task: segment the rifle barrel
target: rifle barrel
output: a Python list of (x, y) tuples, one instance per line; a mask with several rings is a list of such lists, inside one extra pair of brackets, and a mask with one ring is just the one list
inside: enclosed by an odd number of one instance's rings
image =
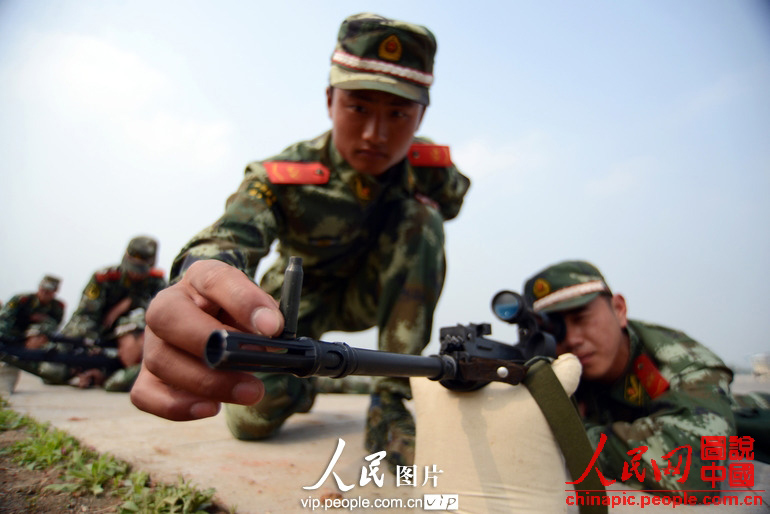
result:
[[(221, 370), (256, 371), (282, 373), (290, 373), (300, 377), (321, 376), (340, 378), (350, 375), (402, 377), (425, 377), (435, 380), (454, 379), (457, 372), (455, 360), (445, 355), (422, 356), (399, 354), (352, 347), (343, 342), (325, 342), (302, 337), (294, 340), (274, 339), (249, 334), (220, 330), (212, 333), (207, 344), (205, 358), (210, 367)], [(266, 348), (277, 349), (271, 351)]]

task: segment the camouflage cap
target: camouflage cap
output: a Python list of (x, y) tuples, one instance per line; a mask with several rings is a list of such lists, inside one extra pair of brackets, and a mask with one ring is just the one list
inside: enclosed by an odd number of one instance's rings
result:
[(129, 243), (120, 266), (126, 271), (141, 274), (147, 274), (156, 262), (157, 242), (155, 239), (145, 236), (139, 236), (132, 239)]
[(42, 289), (52, 291), (58, 291), (60, 285), (61, 279), (52, 275), (45, 275), (39, 284), (39, 288)]
[(577, 308), (585, 305), (601, 294), (611, 292), (602, 275), (596, 267), (585, 261), (564, 261), (544, 269), (525, 282), (524, 297), (536, 312), (551, 312), (562, 311)]
[(341, 25), (335, 50), (331, 59), (330, 86), (348, 90), (367, 89), (387, 92), (425, 105), (429, 105), (429, 88), (433, 81), (433, 66), (437, 43), (431, 31), (423, 26), (390, 19), (372, 13), (363, 13), (347, 17)]

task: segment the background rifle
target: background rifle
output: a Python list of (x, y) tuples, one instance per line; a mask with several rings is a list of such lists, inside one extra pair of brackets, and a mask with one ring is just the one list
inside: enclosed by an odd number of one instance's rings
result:
[[(122, 364), (117, 356), (111, 356), (104, 353), (98, 342), (94, 342), (81, 338), (68, 337), (58, 334), (48, 336), (49, 342), (62, 344), (38, 349), (24, 348), (24, 339), (12, 340), (5, 338), (0, 338), (0, 360), (17, 367), (24, 362), (48, 362), (61, 363), (72, 367), (86, 369), (105, 368), (111, 372), (121, 368)], [(62, 348), (63, 344), (69, 348)]]
[(350, 375), (405, 377), (425, 377), (436, 380), (449, 389), (461, 391), (471, 391), (482, 387), (491, 381), (519, 384), (525, 376), (532, 359), (556, 357), (556, 342), (564, 338), (565, 330), (562, 318), (534, 312), (519, 294), (509, 291), (501, 291), (492, 300), (492, 312), (503, 321), (518, 325), (519, 341), (515, 346), (484, 337), (491, 334), (491, 327), (489, 323), (460, 325), (440, 329), (440, 351), (438, 355), (422, 356), (400, 354), (352, 347), (342, 342), (327, 342), (296, 336), (299, 301), (302, 283), (302, 258), (290, 257), (281, 294), (280, 307), (285, 319), (285, 331), (277, 338), (220, 330), (212, 333), (206, 347), (205, 360), (212, 368), (224, 370), (256, 371), (293, 374), (299, 377), (321, 376), (340, 378)]

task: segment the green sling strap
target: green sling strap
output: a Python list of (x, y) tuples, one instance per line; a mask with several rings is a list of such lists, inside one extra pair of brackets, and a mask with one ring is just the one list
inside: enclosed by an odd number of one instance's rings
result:
[[(542, 411), (565, 458), (567, 467), (573, 480), (579, 478), (587, 468), (593, 456), (594, 451), (589, 441), (577, 411), (552, 369), (550, 361), (539, 358), (530, 362), (528, 371), (523, 382)], [(579, 483), (574, 485), (576, 492), (584, 491), (588, 493), (580, 496), (596, 505), (579, 505), (580, 514), (592, 514), (607, 513), (606, 490), (600, 481), (597, 473), (591, 472)]]

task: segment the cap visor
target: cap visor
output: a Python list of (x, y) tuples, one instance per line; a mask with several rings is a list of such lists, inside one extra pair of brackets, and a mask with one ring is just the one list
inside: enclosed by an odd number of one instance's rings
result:
[(586, 305), (599, 296), (602, 292), (596, 292), (581, 296), (553, 304), (539, 310), (538, 312), (546, 313), (555, 312), (560, 312), (575, 309)]
[(390, 77), (386, 75), (379, 74), (358, 72), (345, 69), (337, 65), (333, 65), (330, 72), (330, 86), (347, 90), (373, 90), (386, 92), (424, 105), (429, 105), (429, 94), (427, 89), (419, 86)]

